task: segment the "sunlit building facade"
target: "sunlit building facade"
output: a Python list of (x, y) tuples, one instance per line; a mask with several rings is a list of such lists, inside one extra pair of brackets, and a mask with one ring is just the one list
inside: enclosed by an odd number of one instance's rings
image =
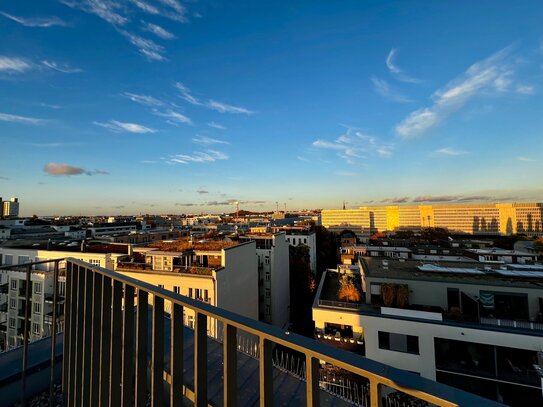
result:
[(321, 217), (323, 226), (330, 227), (342, 225), (360, 228), (369, 232), (403, 229), (416, 229), (428, 227), (434, 227), (445, 228), (451, 231), (478, 234), (509, 234), (522, 233), (539, 236), (543, 236), (543, 203), (494, 203), (492, 204), (461, 204), (427, 205), (385, 206), (362, 207), (358, 209), (332, 210), (322, 210)]

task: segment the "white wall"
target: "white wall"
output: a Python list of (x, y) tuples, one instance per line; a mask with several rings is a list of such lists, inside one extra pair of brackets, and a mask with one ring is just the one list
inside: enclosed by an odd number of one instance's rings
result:
[(284, 232), (276, 234), (273, 238), (271, 257), (271, 291), (272, 301), (271, 305), (272, 311), (272, 324), (281, 327), (287, 327), (290, 315), (290, 287), (289, 264), (289, 246)]

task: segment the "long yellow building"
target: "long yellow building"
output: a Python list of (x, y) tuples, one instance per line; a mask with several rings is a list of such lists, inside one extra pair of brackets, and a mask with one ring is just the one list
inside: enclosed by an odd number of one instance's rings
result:
[(321, 214), (322, 225), (326, 227), (341, 226), (357, 227), (369, 232), (403, 229), (414, 229), (428, 227), (437, 227), (459, 232), (483, 234), (505, 234), (524, 233), (530, 235), (543, 236), (543, 203), (492, 203), (488, 204), (458, 204), (402, 206), (368, 206), (357, 209), (329, 210), (323, 210)]

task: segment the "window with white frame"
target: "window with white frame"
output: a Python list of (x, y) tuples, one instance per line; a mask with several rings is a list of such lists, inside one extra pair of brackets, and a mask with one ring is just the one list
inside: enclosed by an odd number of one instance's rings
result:
[(36, 323), (34, 323), (32, 324), (33, 328), (33, 332), (35, 335), (39, 335), (41, 332), (40, 325)]
[(12, 309), (16, 309), (17, 303), (16, 299), (10, 299), (10, 308)]
[(90, 258), (89, 263), (96, 266), (100, 266), (100, 260), (98, 259), (91, 259)]
[(41, 313), (41, 303), (34, 302), (34, 303), (33, 307), (34, 313), (38, 314)]
[(17, 288), (17, 281), (16, 279), (12, 279), (11, 282), (11, 288), (12, 290), (16, 290)]
[(33, 283), (34, 287), (34, 290), (35, 294), (41, 294), (42, 292), (42, 283), (40, 282), (35, 282)]
[(15, 318), (10, 318), (9, 323), (10, 328), (16, 328), (16, 323)]
[(176, 294), (180, 294), (180, 286), (174, 286), (173, 289), (174, 287), (174, 291)]

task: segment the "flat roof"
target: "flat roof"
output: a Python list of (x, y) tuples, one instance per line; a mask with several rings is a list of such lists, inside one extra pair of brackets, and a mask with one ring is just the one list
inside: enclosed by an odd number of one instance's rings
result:
[[(483, 285), (514, 286), (525, 288), (543, 288), (543, 280), (532, 274), (517, 273), (517, 271), (535, 271), (529, 266), (523, 270), (524, 265), (492, 265), (482, 264), (478, 266), (471, 262), (460, 262), (450, 261), (441, 263), (437, 261), (423, 261), (415, 259), (395, 259), (364, 256), (361, 260), (366, 276), (370, 278), (383, 278), (393, 280), (405, 280), (428, 281), (448, 283), (457, 283)], [(500, 273), (509, 269), (510, 273)]]
[(536, 254), (523, 251), (515, 250), (509, 250), (498, 248), (494, 248), (490, 249), (464, 249), (467, 251), (472, 253), (485, 255), (488, 254), (504, 255), (529, 256), (536, 256)]

